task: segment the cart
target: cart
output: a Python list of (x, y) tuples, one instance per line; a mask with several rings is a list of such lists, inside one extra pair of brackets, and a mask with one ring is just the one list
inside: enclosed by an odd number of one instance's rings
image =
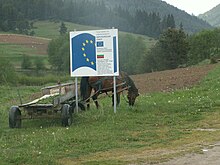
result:
[[(20, 128), (21, 126), (22, 120), (27, 119), (41, 119), (45, 118), (46, 119), (50, 118), (53, 119), (57, 118), (61, 119), (61, 124), (65, 127), (70, 126), (73, 122), (73, 114), (75, 111), (76, 104), (75, 95), (75, 87), (73, 83), (66, 83), (64, 84), (60, 84), (43, 88), (42, 89), (42, 95), (41, 97), (30, 102), (25, 104), (22, 104), (18, 106), (12, 106), (9, 111), (9, 127), (12, 128)], [(79, 101), (78, 104), (78, 109), (84, 111), (85, 107), (83, 102)], [(51, 97), (52, 102), (50, 103), (38, 103), (48, 98), (50, 99)]]

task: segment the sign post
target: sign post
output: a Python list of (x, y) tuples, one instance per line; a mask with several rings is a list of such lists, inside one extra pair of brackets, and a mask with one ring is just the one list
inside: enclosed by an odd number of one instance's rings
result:
[(79, 78), (75, 77), (75, 92), (76, 106), (76, 113), (78, 113), (78, 79)]
[[(70, 32), (70, 69), (71, 77), (96, 76), (114, 76), (114, 100), (116, 104), (116, 80), (115, 76), (119, 76), (119, 69), (118, 46), (118, 29), (103, 29), (105, 30), (82, 31), (78, 31)], [(114, 112), (116, 112), (116, 106), (114, 105), (115, 109)], [(75, 99), (78, 99), (77, 95)], [(75, 101), (78, 103), (78, 100)]]

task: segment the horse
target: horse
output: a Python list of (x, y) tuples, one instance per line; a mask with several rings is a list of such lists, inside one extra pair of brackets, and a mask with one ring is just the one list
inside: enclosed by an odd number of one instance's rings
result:
[[(114, 99), (113, 90), (114, 92), (113, 86), (114, 82), (113, 81), (113, 77), (109, 76), (96, 76), (94, 77), (82, 77), (80, 83), (80, 93), (82, 101), (85, 101), (87, 104), (87, 108), (88, 110), (90, 106), (89, 103), (91, 97), (93, 97), (92, 98), (95, 103), (97, 109), (99, 108), (99, 104), (97, 100), (99, 94), (105, 93), (108, 94), (108, 92), (112, 92), (112, 105), (114, 105)], [(124, 72), (120, 72), (118, 77), (116, 79), (116, 101), (117, 101), (116, 105), (119, 105), (120, 101), (120, 93), (121, 95), (122, 91), (127, 90), (127, 95), (129, 106), (133, 106), (137, 97), (139, 96), (138, 90), (135, 85), (133, 81), (128, 75), (128, 74)], [(94, 94), (91, 96), (91, 95), (92, 91), (93, 90), (94, 90)]]

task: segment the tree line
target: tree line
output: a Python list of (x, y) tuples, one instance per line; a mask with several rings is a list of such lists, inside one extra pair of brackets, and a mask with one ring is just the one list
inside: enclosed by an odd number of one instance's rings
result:
[(92, 2), (87, 0), (76, 1), (72, 0), (26, 0), (0, 0), (0, 30), (5, 31), (15, 31), (21, 33), (34, 35), (33, 26), (33, 20), (59, 20), (71, 22), (80, 24), (96, 26), (107, 28), (115, 27), (122, 31), (123, 31), (141, 34), (156, 38), (160, 35), (162, 31), (170, 27), (172, 28), (176, 26), (174, 18), (172, 14), (168, 14), (168, 15), (161, 18), (160, 14), (153, 12), (149, 13), (144, 11), (138, 10), (133, 15), (128, 11), (120, 6), (116, 7), (113, 9), (106, 7), (103, 1)]
[(181, 29), (170, 28), (163, 32), (160, 36), (157, 42), (145, 55), (142, 65), (142, 72), (147, 72), (158, 71), (162, 70), (173, 69), (181, 67), (185, 67), (189, 66), (196, 65), (205, 61), (208, 63), (217, 63), (220, 58), (220, 29), (217, 28), (213, 30), (204, 30), (200, 32), (190, 36), (184, 33), (185, 32)]
[[(197, 64), (205, 60), (210, 60), (211, 63), (213, 63), (220, 59), (220, 29), (210, 30), (205, 30), (189, 37), (182, 29), (173, 28), (169, 28), (162, 33), (157, 41), (150, 49), (147, 49), (146, 43), (142, 37), (138, 37), (130, 34), (119, 34), (119, 54), (120, 70), (126, 71), (130, 74), (134, 74), (165, 70), (169, 69), (173, 69), (181, 67), (185, 67)], [(49, 60), (54, 70), (69, 72), (69, 40), (67, 34), (53, 40), (50, 43), (48, 48)]]
[[(138, 37), (134, 35), (130, 34), (119, 34), (119, 54), (120, 70), (126, 71), (130, 74), (134, 74), (165, 70), (169, 69), (173, 69), (181, 67), (185, 67), (198, 64), (198, 63), (209, 60), (211, 63), (215, 63), (220, 57), (220, 29), (209, 30), (205, 30), (189, 37), (182, 29), (170, 28), (161, 34), (159, 38), (151, 48), (152, 49), (147, 49), (146, 41), (142, 37)], [(69, 49), (69, 40), (68, 35), (62, 35), (58, 38), (54, 39), (50, 42), (48, 47), (49, 61), (54, 71), (60, 71), (68, 73), (70, 71), (69, 64), (70, 63), (69, 58), (70, 54)], [(0, 59), (0, 66), (1, 67), (0, 74), (0, 84), (8, 82), (12, 83), (16, 80), (16, 75), (15, 71), (9, 61), (5, 59)], [(29, 65), (28, 59), (24, 58), (23, 65), (28, 64)], [(36, 66), (37, 69), (37, 63)]]

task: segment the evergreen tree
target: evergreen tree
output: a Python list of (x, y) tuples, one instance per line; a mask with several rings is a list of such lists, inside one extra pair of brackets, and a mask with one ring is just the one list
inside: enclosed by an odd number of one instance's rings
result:
[(189, 49), (189, 44), (187, 38), (187, 36), (182, 30), (174, 29), (169, 28), (169, 29), (162, 33), (156, 45), (151, 50), (145, 58), (144, 62), (145, 60), (146, 65), (152, 66), (152, 68), (149, 68), (143, 69), (148, 71), (152, 69), (155, 70), (159, 70), (174, 69), (187, 63), (187, 56)]
[(169, 14), (167, 17), (167, 28), (176, 28), (175, 22), (174, 18), (172, 14)]
[(62, 22), (60, 26), (60, 31), (59, 29), (60, 35), (65, 35), (67, 31), (67, 28), (64, 22)]
[(160, 55), (164, 62), (166, 69), (174, 69), (178, 67), (180, 65), (186, 64), (187, 60), (187, 55), (189, 48), (189, 47), (186, 34), (181, 30), (173, 29), (170, 28), (162, 34), (159, 40), (159, 44), (161, 51), (161, 55)]

